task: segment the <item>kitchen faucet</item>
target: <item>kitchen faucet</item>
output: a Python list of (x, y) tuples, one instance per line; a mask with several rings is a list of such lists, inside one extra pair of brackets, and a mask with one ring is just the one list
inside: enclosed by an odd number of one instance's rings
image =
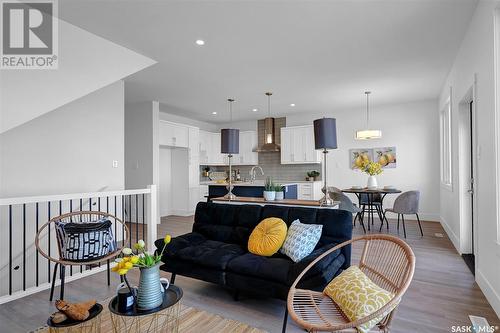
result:
[(250, 183), (254, 183), (256, 176), (256, 168), (260, 169), (261, 175), (264, 175), (263, 169), (258, 165), (256, 165), (252, 167), (249, 173), (251, 177)]

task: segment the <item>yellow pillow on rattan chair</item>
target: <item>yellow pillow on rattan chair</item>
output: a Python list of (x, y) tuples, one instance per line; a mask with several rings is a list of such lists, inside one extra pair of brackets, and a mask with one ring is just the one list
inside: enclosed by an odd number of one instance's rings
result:
[(285, 240), (287, 232), (287, 225), (282, 219), (270, 217), (263, 220), (255, 227), (250, 236), (248, 242), (248, 249), (251, 253), (262, 256), (271, 256), (279, 250)]
[[(340, 308), (350, 321), (355, 321), (364, 318), (368, 316), (381, 308), (394, 298), (394, 294), (378, 286), (356, 266), (351, 266), (331, 281), (324, 290), (324, 294), (330, 297)], [(357, 327), (358, 332), (368, 332), (396, 307), (397, 303), (392, 307), (380, 316), (369, 321)]]

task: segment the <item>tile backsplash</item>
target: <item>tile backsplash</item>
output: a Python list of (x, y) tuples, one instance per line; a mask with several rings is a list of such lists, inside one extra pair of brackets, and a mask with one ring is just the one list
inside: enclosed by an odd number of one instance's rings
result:
[[(321, 164), (288, 164), (282, 165), (280, 152), (268, 152), (264, 153), (259, 153), (258, 157), (259, 159), (259, 164), (265, 172), (263, 177), (258, 170), (256, 179), (266, 179), (266, 177), (270, 177), (273, 179), (283, 181), (298, 181), (305, 180), (307, 171), (317, 170), (321, 173)], [(253, 166), (233, 166), (234, 170), (239, 169), (242, 179), (249, 179), (250, 177), (249, 173), (252, 167)], [(224, 171), (229, 168), (226, 166), (210, 166), (211, 171)], [(206, 181), (210, 179), (202, 176), (203, 167), (200, 167), (200, 181)], [(321, 175), (317, 178), (321, 181)]]

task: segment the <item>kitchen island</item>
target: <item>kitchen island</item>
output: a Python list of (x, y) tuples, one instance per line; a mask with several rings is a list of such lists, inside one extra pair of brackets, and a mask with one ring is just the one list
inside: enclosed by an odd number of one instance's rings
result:
[(333, 206), (320, 206), (319, 201), (315, 200), (309, 200), (287, 199), (281, 200), (267, 201), (262, 197), (237, 197), (236, 199), (230, 200), (223, 197), (217, 197), (212, 199), (212, 202), (217, 203), (234, 204), (238, 205), (245, 204), (270, 205), (290, 206), (299, 207), (317, 208), (332, 209), (339, 209), (339, 202), (334, 202)]
[[(263, 197), (264, 185), (264, 181), (246, 182), (237, 182), (233, 182), (233, 188), (232, 192), (237, 196), (242, 197)], [(216, 183), (212, 182), (209, 184), (207, 184), (209, 189), (208, 194), (210, 199), (224, 196), (228, 192), (227, 188), (228, 184), (226, 183)], [(284, 191), (284, 195), (285, 199), (298, 199), (298, 185), (295, 183), (283, 183)]]

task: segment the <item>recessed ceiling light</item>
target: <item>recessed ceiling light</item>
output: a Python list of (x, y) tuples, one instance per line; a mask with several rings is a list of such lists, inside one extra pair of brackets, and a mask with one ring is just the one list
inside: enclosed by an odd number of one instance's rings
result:
[(197, 40), (196, 41), (195, 43), (200, 46), (205, 45), (205, 41), (203, 40), (199, 40), (201, 39)]
[(255, 108), (251, 110), (254, 112), (257, 112), (258, 110), (259, 109)]
[(212, 111), (212, 115), (217, 115), (217, 112), (214, 111), (213, 113)]
[(291, 107), (295, 107), (295, 104), (293, 103), (290, 104)]

